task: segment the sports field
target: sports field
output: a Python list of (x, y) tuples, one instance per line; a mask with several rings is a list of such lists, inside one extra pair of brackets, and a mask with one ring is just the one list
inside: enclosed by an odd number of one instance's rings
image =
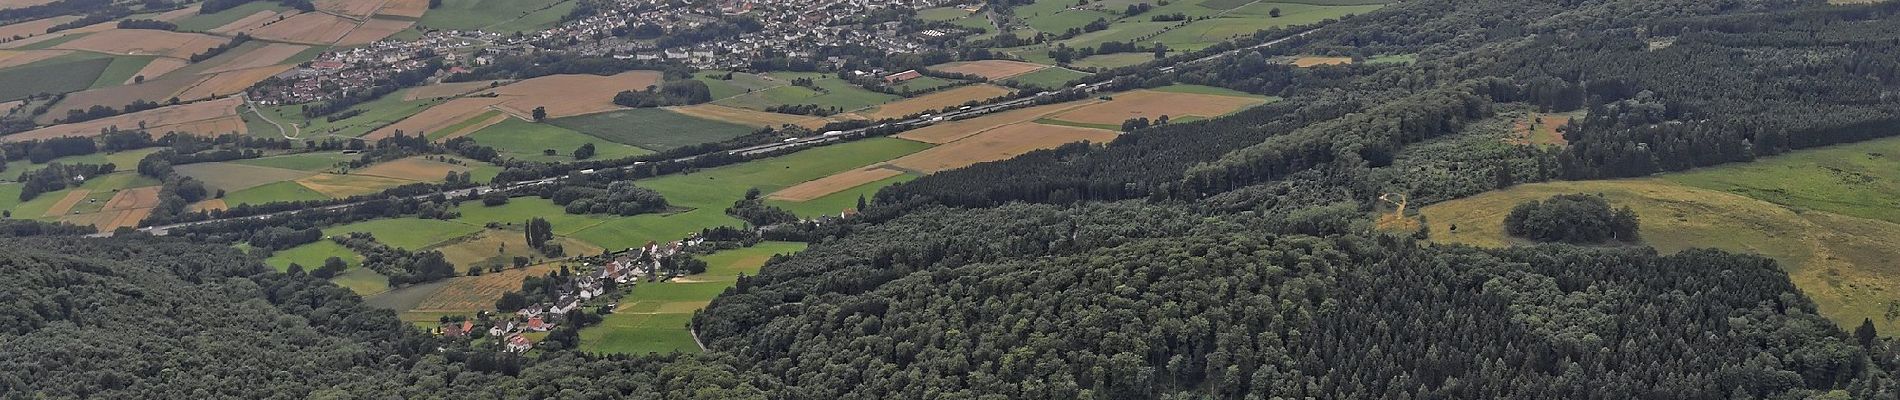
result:
[(649, 108), (640, 108), (585, 115), (551, 120), (551, 124), (617, 143), (661, 151), (691, 145), (720, 141), (741, 136), (756, 131), (754, 127), (692, 117), (665, 109)]
[(636, 354), (677, 352), (696, 353), (699, 349), (693, 340), (688, 325), (693, 314), (734, 283), (739, 274), (755, 275), (773, 254), (789, 254), (804, 250), (805, 244), (790, 242), (763, 242), (751, 247), (721, 251), (701, 258), (709, 264), (707, 273), (684, 277), (671, 282), (643, 283), (632, 286), (614, 313), (606, 316), (601, 324), (581, 330), (581, 350), (592, 353)]
[[(572, 152), (584, 144), (591, 143), (596, 147), (595, 159), (609, 159), (648, 154), (653, 152), (642, 148), (617, 143), (571, 130), (554, 124), (529, 122), (515, 119), (508, 119), (466, 136), (478, 143), (492, 147), (501, 152), (506, 157), (534, 161), (573, 162)], [(556, 155), (546, 155), (546, 150), (554, 150)]]

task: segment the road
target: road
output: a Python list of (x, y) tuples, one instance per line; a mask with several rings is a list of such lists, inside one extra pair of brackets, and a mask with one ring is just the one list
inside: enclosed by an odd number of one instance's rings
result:
[[(929, 114), (914, 118), (843, 131), (831, 131), (811, 136), (787, 139), (781, 142), (758, 145), (723, 151), (727, 155), (753, 156), (861, 138), (873, 131), (894, 128), (905, 130), (915, 129), (947, 121), (959, 120), (1029, 105), (1041, 99), (1056, 95), (1058, 92), (1043, 92), (1033, 96), (933, 115)], [(208, 220), (142, 228), (138, 231), (156, 235), (164, 235), (176, 228), (230, 221), (258, 220), (304, 212), (329, 211), (350, 208), (364, 203), (358, 202), (251, 216)], [(455, 190), (409, 197), (414, 200), (439, 195), (452, 198), (473, 194), (477, 196), (495, 191), (509, 191), (553, 183), (563, 177), (551, 177), (534, 180)], [(1273, 46), (1314, 33), (1314, 28), (1291, 36), (1183, 62), (1181, 66), (1207, 62), (1247, 50)], [(1078, 85), (1064, 91), (1081, 91), (1088, 94), (1097, 93), (1112, 80)], [(690, 162), (714, 153), (675, 158), (671, 162)], [(592, 174), (600, 171), (589, 169), (570, 173), (566, 176)], [(633, 164), (615, 168), (630, 169), (644, 165), (648, 162), (637, 162)], [(1173, 71), (1177, 66), (1167, 66), (1157, 70), (1164, 73)], [(90, 237), (110, 237), (111, 233), (105, 232)]]

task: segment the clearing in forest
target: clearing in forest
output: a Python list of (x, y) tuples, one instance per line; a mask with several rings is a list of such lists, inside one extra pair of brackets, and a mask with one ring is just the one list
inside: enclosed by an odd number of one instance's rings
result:
[(1353, 59), (1349, 57), (1315, 56), (1301, 56), (1292, 60), (1290, 63), (1295, 66), (1304, 68), (1325, 65), (1345, 65), (1353, 63)]
[(1564, 146), (1569, 144), (1559, 129), (1570, 123), (1572, 116), (1559, 114), (1532, 113), (1527, 116), (1516, 118), (1513, 127), (1512, 134), (1506, 138), (1507, 142), (1520, 145), (1555, 146)]

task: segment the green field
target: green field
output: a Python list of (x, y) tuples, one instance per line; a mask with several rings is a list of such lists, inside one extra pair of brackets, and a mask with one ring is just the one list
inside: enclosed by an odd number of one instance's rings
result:
[(1664, 179), (1690, 186), (1744, 195), (1800, 210), (1817, 210), (1863, 218), (1900, 223), (1900, 138), (1888, 138), (1859, 143), (1802, 150), (1749, 163), (1732, 164), (1665, 175)]
[(581, 350), (592, 353), (641, 354), (651, 352), (699, 352), (687, 325), (693, 314), (735, 282), (738, 274), (756, 275), (759, 269), (772, 255), (795, 253), (804, 249), (805, 243), (763, 242), (752, 247), (721, 251), (701, 258), (709, 264), (707, 273), (690, 276), (680, 281), (659, 283), (642, 283), (631, 288), (614, 314), (606, 315), (602, 323), (582, 330)]
[(236, 21), (261, 11), (286, 11), (291, 9), (273, 1), (254, 1), (211, 14), (196, 14), (174, 21), (180, 31), (208, 31)]
[(419, 250), (460, 237), (481, 231), (480, 227), (448, 221), (416, 218), (397, 218), (372, 220), (325, 228), (323, 231), (326, 236), (335, 236), (355, 232), (367, 232), (376, 237), (379, 242), (394, 247), (410, 250)]
[(229, 161), (230, 163), (257, 166), (315, 172), (320, 172), (330, 170), (338, 164), (357, 159), (355, 155), (344, 154), (340, 152), (312, 152), (296, 154)]
[(499, 33), (532, 32), (553, 27), (561, 18), (575, 7), (577, 1), (571, 0), (444, 0), (442, 6), (429, 10), (418, 24), (433, 29), (477, 29)]
[(1381, 55), (1368, 58), (1364, 63), (1373, 65), (1384, 64), (1411, 64), (1417, 62), (1417, 54), (1396, 54), (1394, 55)]
[(901, 93), (906, 92), (918, 92), (962, 83), (964, 81), (953, 80), (927, 76), (911, 79), (892, 86), (892, 88), (897, 90)]
[(1065, 87), (1067, 83), (1091, 75), (1087, 73), (1060, 67), (1050, 67), (1009, 78), (1007, 81), (1029, 85), (1045, 89), (1051, 89)]
[(1149, 89), (1154, 91), (1181, 93), (1200, 94), (1265, 99), (1271, 101), (1278, 101), (1278, 97), (1261, 95), (1234, 90), (1225, 88), (1200, 85), (1178, 84)]
[(33, 164), (28, 160), (24, 159), (7, 162), (4, 169), (0, 173), (0, 181), (16, 181), (21, 174), (43, 168), (48, 164), (54, 163), (69, 164), (100, 164), (109, 163), (114, 164), (117, 170), (129, 170), (137, 167), (137, 163), (144, 157), (160, 149), (156, 148), (147, 148), (107, 154), (103, 152), (83, 155), (64, 157), (51, 160), (44, 164)]
[(111, 57), (92, 53), (78, 52), (7, 69), (0, 70), (0, 102), (23, 99), (36, 94), (56, 94), (84, 90), (92, 86), (115, 60)]
[(685, 212), (666, 214), (651, 214), (615, 219), (575, 233), (574, 237), (609, 248), (624, 248), (645, 244), (648, 240), (663, 241), (675, 240), (705, 228), (720, 226), (739, 226), (742, 222), (725, 214), (723, 210), (742, 197), (748, 189), (756, 187), (766, 194), (796, 184), (923, 150), (930, 145), (905, 140), (888, 138), (874, 138), (847, 143), (810, 149), (788, 155), (752, 161), (683, 175), (673, 175), (640, 181), (638, 185), (660, 191), (673, 206), (693, 209)]
[(1140, 64), (1154, 60), (1152, 53), (1114, 53), (1116, 54), (1095, 55), (1071, 62), (1071, 66), (1087, 68), (1116, 68)]
[(98, 88), (124, 85), (129, 80), (133, 77), (156, 57), (121, 56), (112, 58), (112, 62), (96, 79), (89, 88)]
[[(22, 184), (16, 183), (0, 183), (0, 210), (4, 210), (10, 213), (21, 203), (18, 198), (23, 186)], [(18, 217), (24, 219), (38, 217), (38, 215), (19, 215), (13, 217)]]
[(367, 268), (353, 267), (332, 278), (331, 282), (351, 290), (361, 296), (368, 296), (385, 292), (389, 290), (387, 277), (373, 270)]
[(965, 10), (960, 7), (951, 6), (949, 7), (941, 7), (919, 10), (915, 13), (919, 19), (930, 21), (950, 21), (964, 18), (973, 14), (969, 11)]
[(306, 271), (313, 270), (322, 266), (326, 259), (330, 257), (338, 257), (344, 260), (352, 268), (361, 266), (361, 256), (345, 247), (327, 239), (301, 245), (273, 253), (271, 257), (265, 259), (265, 263), (281, 272), (287, 270), (289, 265), (293, 263), (303, 266)]
[(488, 111), (463, 121), (444, 127), (433, 132), (426, 132), (425, 135), (433, 140), (439, 140), (443, 137), (453, 133), (459, 132), (470, 127), (500, 115), (502, 111), (496, 110), (490, 110)]
[(786, 209), (803, 218), (809, 218), (827, 215), (837, 216), (842, 210), (849, 208), (856, 208), (857, 201), (861, 196), (869, 202), (879, 189), (903, 182), (908, 182), (919, 177), (915, 175), (905, 174), (865, 184), (849, 189), (807, 201), (799, 202), (776, 200), (768, 200), (768, 204)]
[(548, 121), (553, 125), (617, 143), (660, 151), (686, 146), (720, 141), (745, 135), (755, 131), (753, 127), (693, 117), (658, 108), (640, 108), (592, 114), (557, 119)]
[[(325, 117), (311, 119), (303, 117), (300, 105), (274, 106), (264, 106), (259, 109), (278, 123), (286, 124), (285, 128), (290, 129), (290, 123), (300, 126), (302, 138), (320, 138), (327, 135), (359, 137), (379, 128), (411, 116), (439, 103), (429, 100), (403, 101), (406, 89), (385, 95), (379, 99), (359, 104), (351, 109), (364, 110), (361, 114), (332, 122)], [(258, 119), (255, 115), (247, 112), (242, 114), (250, 131), (258, 135), (279, 137), (278, 130), (268, 123)]]
[(823, 74), (808, 73), (776, 72), (769, 75), (780, 81), (789, 82), (792, 78), (803, 77), (813, 78), (815, 86), (825, 90), (821, 91), (804, 87), (787, 85), (729, 98), (718, 100), (715, 104), (758, 110), (780, 105), (813, 104), (829, 108), (833, 107), (847, 111), (856, 110), (896, 100), (898, 96), (870, 91), (831, 76)]
[(788, 82), (769, 79), (765, 76), (741, 72), (731, 72), (732, 79), (721, 79), (729, 72), (725, 71), (702, 71), (696, 75), (694, 79), (707, 83), (714, 99), (724, 99), (778, 86), (788, 85)]
[[(512, 118), (466, 136), (481, 144), (493, 147), (507, 157), (533, 161), (572, 162), (572, 152), (586, 143), (593, 143), (597, 149), (594, 159), (610, 159), (649, 154), (653, 152), (642, 148), (622, 144), (591, 136), (553, 124), (528, 122)], [(549, 149), (555, 150), (557, 154), (549, 157), (543, 152)]]
[(293, 181), (280, 181), (254, 187), (228, 192), (223, 199), (229, 207), (243, 204), (257, 205), (275, 202), (323, 200), (331, 198)]
[(567, 214), (562, 206), (555, 204), (550, 200), (532, 196), (511, 198), (508, 204), (491, 207), (483, 205), (480, 201), (469, 201), (461, 203), (455, 210), (461, 215), (451, 221), (476, 226), (484, 226), (489, 223), (518, 226), (533, 218), (538, 217), (548, 220), (557, 235), (569, 235), (581, 230), (607, 221), (612, 216)]

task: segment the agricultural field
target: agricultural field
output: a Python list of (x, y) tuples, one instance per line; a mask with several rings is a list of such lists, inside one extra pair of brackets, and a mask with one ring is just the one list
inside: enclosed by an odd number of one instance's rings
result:
[(292, 10), (274, 1), (258, 1), (244, 4), (211, 14), (195, 14), (173, 21), (181, 31), (210, 31), (261, 13), (269, 12), (273, 15), (278, 12), (282, 12)]
[(51, 27), (73, 21), (80, 18), (77, 16), (60, 16), (21, 22), (5, 25), (0, 25), (0, 38), (29, 37), (47, 34), (46, 30)]
[(322, 266), (329, 257), (337, 257), (343, 260), (352, 268), (360, 267), (362, 259), (360, 255), (333, 241), (325, 239), (275, 252), (263, 261), (279, 271), (285, 271), (293, 263), (303, 266), (307, 271)]
[(921, 76), (890, 86), (890, 88), (901, 94), (908, 96), (916, 93), (949, 86), (964, 82), (965, 81), (947, 79), (927, 76)]
[(878, 106), (870, 111), (858, 113), (871, 119), (897, 118), (925, 112), (931, 112), (948, 107), (955, 107), (971, 102), (985, 100), (1008, 95), (1013, 91), (1008, 88), (987, 84), (977, 84), (934, 92), (929, 94), (893, 102)]
[(574, 2), (566, 0), (444, 0), (442, 6), (429, 10), (422, 17), (418, 24), (433, 29), (479, 29), (504, 33), (519, 31), (534, 31), (554, 26), (560, 18), (574, 7)]
[(558, 118), (616, 110), (624, 107), (612, 103), (614, 96), (622, 91), (641, 90), (660, 83), (664, 75), (656, 71), (635, 70), (608, 76), (581, 74), (552, 75), (523, 80), (484, 92), (496, 94), (501, 101), (495, 106), (520, 118), (529, 118), (533, 109), (544, 106), (549, 118)]
[(616, 216), (597, 214), (566, 214), (563, 207), (549, 200), (531, 196), (511, 198), (508, 203), (492, 207), (483, 205), (478, 201), (463, 202), (454, 209), (461, 215), (451, 221), (474, 226), (485, 226), (490, 223), (497, 224), (506, 229), (521, 229), (527, 220), (538, 217), (548, 220), (555, 235), (567, 236), (605, 222)]
[(340, 152), (310, 152), (287, 155), (256, 158), (230, 161), (235, 164), (303, 171), (319, 172), (332, 170), (341, 163), (345, 163), (358, 158), (357, 156)]
[(935, 65), (928, 67), (930, 70), (937, 71), (981, 76), (990, 80), (1001, 80), (1048, 68), (1046, 65), (1009, 60), (980, 60), (948, 63)]
[(1065, 87), (1068, 82), (1089, 76), (1087, 73), (1060, 67), (1051, 67), (1011, 77), (1007, 81), (1024, 84), (1046, 89), (1051, 89)]
[[(768, 76), (741, 72), (719, 71), (702, 71), (693, 78), (706, 83), (711, 91), (714, 99), (724, 99), (774, 87), (789, 85), (789, 82), (775, 79)], [(731, 79), (725, 79), (726, 75), (731, 75)]]
[(450, 98), (493, 87), (498, 87), (500, 81), (471, 81), (467, 82), (439, 83), (416, 87), (404, 92), (401, 98), (405, 101), (411, 101), (429, 99), (441, 99)]
[[(584, 144), (591, 143), (596, 147), (595, 159), (609, 159), (651, 154), (650, 150), (618, 143), (565, 128), (554, 124), (529, 122), (511, 118), (466, 136), (479, 143), (495, 148), (506, 157), (525, 160), (555, 162), (573, 162), (572, 152)], [(554, 150), (557, 154), (550, 156), (545, 154), (545, 150)]]
[(1114, 53), (1112, 54), (1095, 55), (1074, 61), (1070, 65), (1074, 67), (1108, 69), (1136, 65), (1154, 60), (1152, 53)]
[(1663, 179), (1684, 185), (1752, 197), (1793, 209), (1819, 211), (1887, 222), (1900, 223), (1900, 138), (1888, 138), (1852, 144), (1802, 150), (1750, 162), (1662, 175)]
[(722, 141), (751, 133), (758, 128), (713, 120), (697, 118), (664, 109), (643, 108), (616, 111), (549, 120), (550, 124), (617, 143), (658, 151), (662, 151), (685, 146)]
[(1325, 65), (1348, 65), (1353, 63), (1353, 58), (1349, 57), (1325, 56), (1300, 56), (1292, 59), (1289, 63), (1297, 67), (1307, 68)]
[(694, 353), (699, 351), (687, 326), (693, 314), (734, 283), (739, 275), (756, 275), (761, 267), (775, 254), (791, 254), (804, 250), (805, 244), (790, 242), (762, 242), (752, 247), (720, 251), (701, 258), (709, 264), (707, 273), (683, 277), (670, 282), (642, 283), (631, 287), (613, 314), (606, 315), (602, 323), (582, 330), (581, 350), (592, 353), (634, 354), (680, 352)]
[(1115, 131), (1087, 128), (1029, 123), (1018, 123), (997, 128), (890, 161), (888, 165), (905, 170), (931, 173), (964, 167), (978, 163), (1008, 159), (1030, 151), (1054, 147), (1073, 142), (1088, 141), (1100, 144), (1114, 139), (1118, 135)]
[(882, 188), (916, 179), (921, 176), (907, 173), (894, 175), (886, 178), (856, 185), (847, 189), (838, 190), (830, 188), (820, 189), (829, 193), (815, 198), (791, 200), (777, 196), (791, 189), (782, 190), (767, 198), (767, 204), (788, 210), (803, 218), (810, 218), (828, 215), (836, 215), (844, 210), (857, 208), (857, 199), (863, 198), (868, 201)]
[(824, 91), (797, 86), (785, 85), (716, 101), (715, 104), (758, 110), (763, 110), (768, 107), (783, 105), (812, 104), (824, 107), (850, 111), (864, 108), (898, 99), (898, 96), (870, 91), (828, 75), (811, 73), (788, 73), (769, 73), (774, 79), (787, 82), (796, 77), (808, 77), (814, 79), (814, 84)]
[(466, 97), (447, 100), (393, 123), (378, 128), (362, 137), (370, 141), (393, 136), (399, 133), (410, 136), (423, 135), (434, 137), (447, 135), (457, 125), (467, 128), (463, 123), (481, 118), (486, 114), (496, 111), (495, 106), (503, 101), (501, 99), (490, 97)]
[(0, 101), (11, 101), (42, 93), (63, 93), (83, 90), (91, 87), (110, 66), (114, 62), (111, 57), (88, 53), (74, 53), (55, 57), (11, 68), (0, 70)]
[[(331, 122), (326, 117), (304, 118), (298, 106), (265, 106), (257, 108), (261, 113), (268, 115), (270, 119), (286, 125), (296, 125), (301, 138), (314, 138), (326, 136), (362, 137), (383, 126), (396, 123), (442, 102), (429, 100), (403, 100), (407, 91), (416, 89), (405, 89), (356, 106), (351, 110), (362, 110), (361, 114)], [(253, 131), (272, 136), (278, 136), (276, 128), (246, 112), (246, 121)]]
[(926, 127), (899, 133), (895, 137), (919, 142), (937, 144), (949, 143), (982, 133), (986, 131), (1009, 125), (1033, 121), (1055, 114), (1099, 103), (1099, 99), (1082, 101), (1044, 105), (1012, 110), (969, 119), (939, 123)]
[(324, 228), (323, 232), (325, 236), (335, 236), (355, 232), (366, 232), (374, 236), (379, 242), (394, 247), (415, 251), (432, 247), (468, 235), (482, 231), (481, 227), (468, 225), (449, 221), (415, 218), (398, 218), (396, 219), (377, 219)]
[(1192, 116), (1203, 118), (1215, 117), (1267, 102), (1267, 100), (1256, 96), (1235, 96), (1199, 93), (1194, 89), (1178, 89), (1174, 90), (1139, 90), (1111, 95), (1113, 100), (1099, 103), (1052, 115), (1050, 119), (1067, 122), (1118, 127), (1127, 119), (1146, 117), (1152, 120), (1164, 115), (1173, 118)]
[[(531, 263), (538, 264), (548, 261), (547, 257), (532, 248), (527, 242), (523, 230), (486, 229), (476, 234), (461, 237), (433, 247), (433, 250), (442, 252), (446, 260), (464, 270), (472, 266), (487, 268), (494, 265), (511, 266), (515, 257), (528, 258)], [(575, 239), (557, 236), (552, 242), (563, 247), (567, 255), (596, 255), (602, 252), (601, 248)], [(455, 305), (439, 304), (432, 307), (425, 302), (424, 310), (461, 310), (470, 308)], [(487, 308), (501, 293), (496, 292), (489, 295), (488, 300), (477, 309)], [(518, 288), (518, 279), (515, 286), (507, 289), (512, 290)]]
[(774, 113), (730, 107), (713, 104), (697, 104), (699, 105), (664, 107), (663, 109), (688, 116), (706, 120), (726, 122), (758, 128), (775, 128), (785, 125), (798, 125), (825, 119), (819, 117)]
[(243, 102), (235, 98), (218, 99), (175, 106), (170, 106), (79, 123), (56, 125), (12, 135), (0, 137), (0, 142), (18, 141), (69, 136), (96, 136), (104, 129), (111, 127), (134, 128), (143, 123), (149, 131), (160, 132), (174, 131), (208, 136), (227, 133), (244, 133), (248, 127), (237, 117), (238, 107)]
[(273, 202), (325, 200), (330, 197), (292, 181), (282, 181), (257, 186), (235, 191), (227, 191), (226, 197), (222, 199), (228, 207), (243, 204), (264, 204)]

